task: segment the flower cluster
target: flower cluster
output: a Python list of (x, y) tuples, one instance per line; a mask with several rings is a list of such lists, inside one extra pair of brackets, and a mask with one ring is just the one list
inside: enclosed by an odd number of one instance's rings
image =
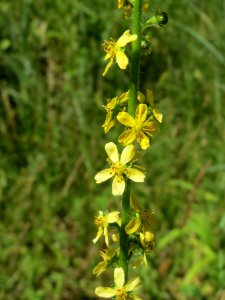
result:
[[(154, 212), (142, 207), (138, 201), (131, 194), (129, 186), (131, 182), (140, 183), (144, 182), (145, 178), (145, 169), (140, 166), (139, 161), (142, 155), (142, 152), (151, 147), (152, 138), (159, 129), (163, 119), (163, 115), (155, 105), (154, 100), (153, 93), (149, 88), (145, 91), (139, 91), (139, 87), (136, 83), (135, 101), (136, 105), (132, 111), (128, 106), (134, 95), (132, 88), (107, 100), (107, 103), (103, 106), (106, 112), (105, 122), (102, 126), (106, 134), (111, 130), (116, 127), (121, 130), (116, 142), (107, 142), (105, 146), (107, 166), (95, 175), (96, 184), (100, 184), (108, 180), (112, 181), (112, 195), (118, 197), (122, 197), (123, 204), (123, 208), (122, 212), (117, 211), (107, 212), (100, 211), (95, 219), (95, 223), (98, 229), (96, 236), (92, 241), (95, 243), (102, 239), (105, 245), (104, 250), (100, 251), (101, 261), (93, 268), (93, 273), (97, 276), (109, 269), (114, 269), (114, 285), (111, 287), (98, 286), (95, 290), (96, 295), (103, 298), (111, 298), (119, 300), (142, 300), (135, 295), (135, 291), (139, 286), (141, 281), (139, 277), (128, 281), (128, 264), (134, 256), (133, 265), (134, 268), (143, 263), (148, 267), (147, 256), (152, 250), (154, 245), (154, 235), (152, 231), (152, 227), (154, 216)], [(127, 69), (129, 65), (129, 47), (138, 40), (143, 33), (151, 27), (149, 19), (142, 27), (144, 31), (133, 35), (128, 28), (117, 40), (111, 38), (102, 44), (106, 53), (104, 60), (109, 60), (103, 72), (104, 77), (115, 62), (121, 70)], [(118, 8), (124, 10), (125, 18), (128, 19), (135, 8), (133, 0), (118, 0)], [(148, 10), (148, 1), (142, 0), (142, 11)], [(142, 43), (140, 41), (138, 51), (141, 58)]]

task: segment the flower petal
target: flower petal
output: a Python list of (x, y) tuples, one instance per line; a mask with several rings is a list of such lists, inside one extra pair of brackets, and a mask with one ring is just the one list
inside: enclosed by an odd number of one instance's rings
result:
[(98, 184), (107, 180), (113, 176), (114, 175), (111, 168), (107, 168), (109, 169), (105, 169), (97, 173), (95, 176), (96, 183)]
[(129, 62), (127, 57), (125, 53), (121, 50), (118, 49), (118, 50), (116, 54), (116, 62), (117, 62), (120, 69), (126, 69), (127, 66)]
[(135, 117), (136, 122), (139, 123), (143, 123), (146, 119), (148, 111), (147, 105), (145, 104), (139, 104), (137, 107)]
[(119, 211), (114, 211), (110, 213), (109, 212), (106, 216), (106, 219), (107, 223), (112, 223), (117, 222), (119, 213)]
[(111, 128), (115, 126), (116, 122), (115, 123), (115, 119), (112, 119), (112, 120), (108, 118), (108, 121), (107, 119), (107, 115), (106, 118), (105, 122), (102, 126), (104, 130), (105, 133), (107, 133)]
[(126, 126), (131, 127), (135, 126), (136, 123), (135, 120), (129, 113), (125, 112), (120, 112), (117, 116), (118, 121), (122, 124)]
[(145, 98), (144, 94), (139, 91), (138, 90), (138, 94), (137, 98), (140, 103), (144, 103), (145, 102)]
[(113, 56), (109, 53), (107, 53), (104, 58), (104, 60), (107, 60)]
[(133, 142), (136, 138), (136, 134), (134, 130), (132, 129), (127, 129), (129, 130), (125, 130), (119, 137), (118, 140), (121, 145), (126, 146), (132, 143), (133, 143)]
[(122, 152), (120, 160), (121, 163), (124, 164), (124, 165), (132, 160), (136, 153), (136, 150), (134, 145), (129, 145), (125, 147)]
[(132, 208), (136, 211), (141, 211), (142, 208), (141, 207), (138, 202), (137, 202), (133, 196), (131, 196), (130, 199), (130, 203)]
[(103, 230), (103, 232), (105, 239), (105, 243), (109, 248), (109, 243), (108, 230), (107, 226), (105, 226)]
[(113, 289), (109, 287), (105, 287), (99, 286), (101, 287), (97, 287), (95, 290), (95, 294), (100, 297), (106, 298), (110, 298), (116, 295), (116, 290)]
[(119, 103), (123, 103), (129, 99), (129, 91), (123, 93), (118, 97), (119, 99)]
[(153, 91), (148, 89), (147, 90), (147, 98), (148, 102), (153, 109), (154, 103)]
[(162, 113), (159, 112), (158, 109), (154, 108), (153, 110), (153, 114), (156, 119), (159, 123), (162, 123), (163, 117)]
[(114, 180), (113, 178), (112, 189), (112, 194), (115, 196), (121, 196), (123, 194), (125, 187), (125, 182), (122, 176), (118, 177), (120, 176), (115, 176)]
[(130, 30), (126, 30), (121, 37), (117, 40), (116, 45), (119, 47), (123, 47), (128, 43), (132, 42), (137, 39), (137, 35), (135, 34), (136, 35), (131, 35), (130, 32)]
[(99, 239), (102, 235), (103, 233), (103, 229), (101, 226), (98, 230), (98, 231), (96, 236), (93, 240), (94, 245)]
[(94, 268), (92, 272), (94, 275), (98, 276), (103, 272), (105, 271), (107, 267), (107, 262), (105, 261), (101, 261), (103, 262), (98, 263)]
[(150, 147), (150, 143), (149, 139), (143, 132), (139, 132), (137, 136), (137, 141), (140, 145), (143, 150), (145, 150)]
[(126, 225), (125, 230), (127, 234), (131, 234), (137, 231), (139, 228), (141, 224), (141, 221), (139, 217), (136, 217), (134, 218)]
[(116, 288), (119, 288), (123, 287), (125, 280), (125, 275), (123, 270), (120, 266), (120, 268), (115, 268), (114, 273), (114, 280)]
[(141, 282), (141, 279), (138, 277), (134, 278), (136, 279), (131, 280), (125, 285), (126, 291), (130, 292), (136, 289), (140, 286)]
[(144, 182), (145, 176), (145, 174), (138, 170), (134, 168), (129, 168), (125, 169), (127, 170), (126, 176), (133, 181), (138, 182)]
[(105, 146), (105, 150), (109, 157), (112, 162), (115, 163), (119, 161), (119, 156), (116, 144), (112, 142), (108, 143)]
[(112, 66), (113, 62), (113, 58), (112, 57), (106, 66), (104, 71), (102, 75), (105, 76), (111, 66)]

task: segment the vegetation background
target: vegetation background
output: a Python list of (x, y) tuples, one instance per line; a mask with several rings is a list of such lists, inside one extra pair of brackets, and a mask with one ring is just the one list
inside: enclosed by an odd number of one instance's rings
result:
[[(127, 27), (122, 12), (117, 10), (117, 1), (62, 0), (21, 0), (15, 1), (1, 0), (0, 5), (0, 235), (0, 300), (75, 300), (96, 299), (93, 290), (99, 284), (109, 284), (110, 277), (108, 273), (96, 279), (90, 271), (99, 260), (98, 254), (101, 244), (93, 246), (92, 240), (95, 235), (94, 217), (98, 210), (119, 207), (119, 201), (111, 196), (110, 184), (96, 185), (92, 177), (105, 165), (104, 143), (108, 140), (101, 127), (105, 116), (102, 107), (106, 100), (128, 89), (129, 78), (113, 66), (105, 79), (101, 75), (104, 68), (102, 42), (109, 37), (119, 37)], [(224, 108), (225, 82), (225, 29), (224, 24), (225, 4), (223, 0), (208, 1), (186, 0), (152, 0), (149, 15), (153, 15), (158, 8), (169, 13), (169, 25), (164, 29), (152, 31), (153, 52), (143, 64), (142, 87), (154, 89), (155, 99), (164, 115), (164, 121), (160, 134), (154, 139), (150, 150), (143, 160), (148, 176), (145, 184), (137, 186), (136, 193), (144, 205), (155, 210), (156, 247), (149, 259), (150, 269), (141, 268), (140, 273), (145, 283), (139, 294), (146, 300), (225, 299), (225, 216), (224, 212), (225, 160), (224, 150), (225, 132), (225, 112)], [(110, 137), (115, 138), (115, 130)]]

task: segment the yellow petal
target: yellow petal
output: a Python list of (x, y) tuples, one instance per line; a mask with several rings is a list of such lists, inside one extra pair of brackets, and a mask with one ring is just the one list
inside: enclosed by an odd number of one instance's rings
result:
[(131, 234), (137, 231), (139, 228), (141, 224), (141, 221), (139, 217), (135, 217), (137, 218), (134, 218), (126, 225), (125, 230), (127, 234)]
[(95, 294), (100, 297), (106, 298), (110, 298), (116, 295), (116, 290), (113, 289), (109, 287), (105, 287), (99, 286), (101, 287), (97, 287), (95, 290)]
[(136, 35), (131, 35), (130, 32), (130, 30), (126, 30), (121, 37), (117, 40), (116, 45), (119, 47), (123, 47), (128, 43), (132, 42), (137, 39), (137, 35), (135, 34)]
[(146, 243), (148, 243), (154, 240), (154, 234), (150, 231), (146, 231), (144, 234), (144, 238)]
[(127, 129), (129, 130), (125, 130), (119, 137), (118, 140), (121, 145), (126, 146), (132, 143), (133, 143), (133, 142), (136, 138), (136, 134), (134, 130), (132, 129)]
[(98, 230), (98, 231), (96, 236), (93, 240), (94, 245), (99, 239), (102, 235), (103, 233), (103, 229), (100, 227)]
[(147, 89), (147, 98), (148, 102), (153, 109), (154, 103), (153, 92), (151, 90)]
[(106, 133), (113, 127), (114, 127), (116, 122), (114, 121), (116, 120), (111, 120), (110, 122), (106, 123), (105, 123), (101, 126), (104, 128), (104, 132)]
[(131, 161), (135, 155), (136, 152), (135, 147), (134, 145), (130, 145), (126, 146), (123, 150), (121, 155), (120, 162), (125, 165), (127, 163)]
[(123, 287), (125, 280), (125, 276), (124, 272), (122, 268), (115, 268), (114, 273), (114, 279), (115, 285), (117, 289)]
[(106, 115), (106, 118), (104, 124), (101, 126), (104, 128), (104, 132), (106, 133), (115, 125), (115, 121), (116, 120), (112, 119), (112, 112), (108, 112)]
[(118, 121), (122, 124), (126, 126), (131, 127), (135, 126), (136, 123), (135, 120), (129, 113), (125, 112), (120, 112), (117, 116)]
[(119, 102), (122, 103), (123, 103), (129, 99), (129, 91), (122, 93), (119, 97)]
[(107, 153), (110, 159), (113, 163), (115, 163), (119, 161), (119, 156), (117, 148), (118, 147), (114, 144), (116, 143), (111, 142), (109, 144), (108, 142), (105, 146), (106, 153)]
[(133, 181), (138, 182), (144, 182), (145, 176), (145, 174), (138, 170), (134, 168), (129, 168), (125, 169), (127, 170), (126, 176)]
[(103, 262), (98, 263), (98, 265), (96, 265), (92, 272), (94, 275), (98, 276), (103, 272), (105, 271), (107, 266), (107, 262), (105, 261), (101, 261)]
[(121, 196), (123, 194), (125, 187), (125, 182), (122, 176), (118, 177), (120, 176), (115, 176), (114, 180), (113, 178), (112, 189), (112, 194), (115, 196)]
[(141, 147), (143, 150), (145, 150), (150, 147), (150, 143), (149, 139), (144, 133), (140, 132), (137, 137), (138, 144), (139, 142)]
[(159, 123), (162, 123), (163, 117), (162, 113), (160, 113), (157, 109), (153, 109), (153, 112), (154, 116)]
[(111, 58), (112, 55), (109, 53), (107, 53), (104, 58), (104, 60), (109, 60), (107, 59)]
[(131, 206), (134, 210), (139, 211), (141, 211), (141, 207), (137, 201), (135, 200), (133, 196), (131, 196), (130, 199)]
[(135, 121), (139, 123), (143, 123), (146, 119), (148, 111), (147, 105), (145, 104), (139, 104), (137, 107), (135, 117)]
[(141, 282), (141, 279), (138, 277), (134, 278), (136, 279), (131, 280), (127, 283), (125, 287), (126, 291), (130, 292), (136, 289), (140, 286)]
[(144, 103), (145, 99), (145, 98), (144, 94), (138, 91), (138, 97), (137, 95), (138, 100), (140, 103)]
[(108, 228), (106, 227), (104, 227), (103, 232), (105, 238), (105, 242), (108, 247), (109, 247), (109, 241), (108, 232)]
[(118, 50), (116, 54), (116, 62), (117, 62), (120, 69), (126, 69), (127, 66), (129, 61), (128, 60), (127, 56), (126, 55), (123, 51), (118, 49)]
[(109, 212), (106, 216), (106, 219), (107, 223), (112, 223), (117, 222), (119, 213), (119, 211), (115, 211), (110, 213)]
[(98, 184), (107, 180), (113, 176), (114, 175), (111, 168), (107, 168), (109, 169), (105, 169), (97, 173), (95, 176), (96, 183)]
[(113, 62), (113, 58), (112, 57), (106, 66), (104, 71), (102, 75), (105, 76), (111, 66), (112, 66)]

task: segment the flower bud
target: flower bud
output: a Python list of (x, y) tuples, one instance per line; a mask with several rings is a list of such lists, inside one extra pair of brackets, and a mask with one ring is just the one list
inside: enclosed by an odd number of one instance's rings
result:
[(168, 20), (168, 14), (165, 12), (161, 12), (157, 14), (146, 21), (146, 27), (154, 26), (159, 27), (164, 25), (167, 24)]

